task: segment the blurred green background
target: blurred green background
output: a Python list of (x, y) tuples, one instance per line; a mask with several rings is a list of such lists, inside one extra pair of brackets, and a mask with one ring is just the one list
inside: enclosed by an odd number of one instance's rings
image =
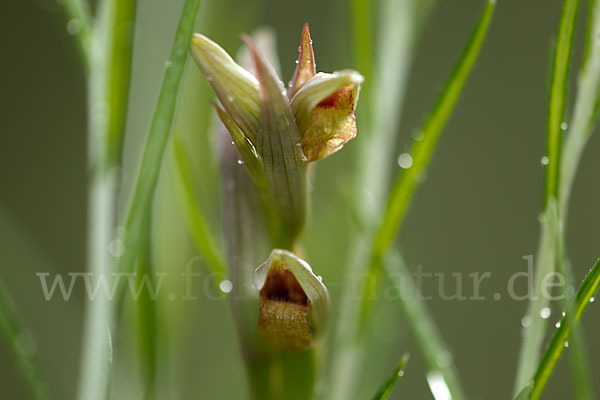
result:
[[(399, 241), (408, 265), (429, 272), (492, 272), (492, 277), (481, 286), (485, 301), (444, 301), (437, 296), (437, 281), (428, 280), (422, 290), (434, 298), (428, 303), (451, 350), (470, 399), (507, 399), (511, 394), (520, 341), (520, 320), (527, 304), (506, 297), (506, 284), (511, 275), (527, 268), (522, 257), (535, 253), (542, 196), (545, 125), (550, 55), (561, 9), (561, 0), (500, 0), (490, 31), (473, 73), (440, 142), (426, 180), (417, 193)], [(66, 18), (55, 0), (5, 2), (0, 18), (2, 61), (0, 65), (1, 94), (0, 143), (0, 273), (36, 343), (57, 399), (73, 399), (77, 384), (83, 312), (86, 304), (82, 285), (76, 285), (72, 301), (45, 301), (36, 272), (62, 273), (86, 271), (86, 86), (73, 39), (66, 33)], [(179, 275), (196, 254), (178, 208), (166, 161), (156, 201), (155, 251), (158, 270), (172, 275), (161, 292), (159, 314), (161, 321), (161, 385), (171, 399), (245, 399), (246, 383), (228, 305), (203, 296), (198, 283), (198, 301), (168, 300), (166, 293), (182, 291)], [(310, 23), (318, 70), (327, 71), (354, 66), (348, 1), (292, 0), (204, 0), (197, 28), (235, 54), (240, 45), (239, 34), (267, 24), (276, 32), (284, 82), (292, 75), (302, 23)], [(399, 154), (406, 150), (412, 133), (430, 107), (458, 56), (484, 3), (480, 0), (441, 0), (436, 3), (416, 45), (403, 109), (396, 112), (401, 124), (394, 145)], [(139, 0), (130, 106), (123, 173), (125, 193), (132, 182), (183, 1)], [(304, 239), (309, 260), (330, 288), (335, 314), (345, 270), (347, 234), (354, 226), (345, 205), (343, 185), (351, 176), (358, 139), (347, 144), (344, 151), (320, 163), (315, 179), (311, 220)], [(198, 184), (197, 193), (217, 233), (219, 217), (219, 192), (212, 140), (203, 134), (212, 120), (206, 97), (206, 87), (195, 66), (188, 62), (175, 130), (183, 137), (193, 158)], [(568, 248), (578, 283), (599, 254), (600, 202), (600, 138), (595, 134), (587, 147), (575, 185), (568, 230)], [(389, 318), (399, 313), (393, 302), (380, 306), (374, 321), (379, 351), (374, 350), (364, 367), (360, 398), (368, 398), (405, 349), (413, 355), (395, 394), (396, 398), (430, 399), (421, 361), (400, 318)], [(137, 398), (137, 374), (131, 349), (135, 349), (133, 315), (127, 312), (117, 347), (115, 396), (119, 399)], [(18, 375), (5, 343), (0, 341), (0, 398), (28, 399), (29, 393)], [(590, 306), (583, 320), (588, 339), (592, 376), (600, 374), (600, 309)], [(544, 396), (548, 399), (571, 399), (569, 374), (564, 356)], [(192, 267), (206, 275), (201, 260)], [(497, 291), (505, 296), (498, 301), (491, 297)]]

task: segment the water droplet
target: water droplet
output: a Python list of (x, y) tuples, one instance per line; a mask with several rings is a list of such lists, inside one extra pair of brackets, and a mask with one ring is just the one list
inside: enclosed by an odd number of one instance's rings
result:
[(418, 131), (418, 133), (414, 134), (413, 135), (413, 139), (416, 141), (422, 141), (424, 137), (424, 133), (422, 131)]
[(556, 322), (555, 326), (556, 328), (560, 328), (561, 324), (561, 322)]
[(407, 169), (411, 167), (413, 163), (413, 160), (410, 154), (406, 153), (403, 153), (398, 157), (397, 162), (400, 167), (404, 169)]
[(549, 158), (547, 156), (543, 156), (540, 161), (542, 165), (546, 166), (547, 165), (549, 164)]
[(231, 292), (233, 288), (233, 286), (232, 282), (226, 279), (224, 280), (223, 280), (219, 283), (219, 287), (222, 292), (227, 294)]
[(565, 317), (566, 315), (567, 314), (563, 311), (561, 314), (562, 317)]
[(114, 239), (109, 243), (108, 250), (111, 255), (115, 257), (121, 257), (123, 254), (125, 249), (124, 246), (123, 242), (119, 239)]
[(165, 63), (165, 68), (167, 68), (167, 69), (172, 67), (172, 62), (169, 60), (168, 59)]
[(233, 102), (234, 100), (234, 96), (230, 94), (227, 96), (227, 100), (230, 102)]
[(595, 297), (591, 297), (589, 301), (591, 303), (595, 302)]
[(238, 165), (242, 165), (243, 163), (244, 162), (240, 159), (238, 159), (237, 162)]
[(545, 214), (543, 213), (539, 213), (537, 218), (540, 223), (545, 223)]
[(550, 317), (551, 313), (551, 309), (549, 307), (545, 307), (540, 310), (540, 317), (543, 319), (547, 319)]
[(564, 344), (564, 347), (567, 348), (569, 347), (569, 343), (567, 340)]
[(566, 131), (568, 127), (567, 123), (566, 122), (562, 122), (560, 126), (563, 131)]
[(66, 26), (67, 33), (71, 35), (75, 35), (78, 34), (81, 30), (81, 22), (77, 19), (73, 19), (69, 20)]
[(404, 375), (404, 371), (402, 370), (401, 369), (398, 373), (398, 377), (403, 377)]
[(299, 60), (296, 60), (295, 63), (298, 64), (299, 62)]
[(319, 275), (318, 277), (317, 275), (317, 279), (322, 282), (323, 279), (322, 276)]
[(529, 315), (525, 315), (527, 316), (522, 317), (521, 321), (521, 325), (524, 327), (529, 327), (531, 324), (531, 317)]
[(434, 371), (427, 374), (427, 381), (431, 392), (435, 400), (450, 400), (452, 399), (450, 391), (447, 384), (444, 379), (442, 374), (438, 371)]

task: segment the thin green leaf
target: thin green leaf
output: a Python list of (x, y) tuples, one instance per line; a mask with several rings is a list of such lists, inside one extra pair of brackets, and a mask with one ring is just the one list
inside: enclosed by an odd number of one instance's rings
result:
[(489, 26), (496, 2), (495, 0), (490, 0), (485, 7), (481, 16), (460, 58), (436, 103), (419, 132), (409, 153), (412, 160), (410, 167), (405, 169), (397, 177), (387, 202), (386, 211), (381, 219), (381, 223), (375, 240), (374, 251), (380, 255), (387, 250), (396, 237), (409, 206), (415, 189), (429, 164), (432, 155), (441, 133), (460, 95), (474, 64), (477, 59)]
[(194, 180), (190, 166), (190, 163), (183, 144), (176, 134), (173, 143), (173, 151), (171, 159), (173, 163), (173, 168), (178, 188), (178, 199), (184, 214), (186, 223), (191, 236), (199, 252), (204, 258), (213, 278), (214, 276), (216, 287), (227, 275), (224, 255), (220, 247), (214, 240), (215, 235), (210, 232), (209, 226), (203, 213), (200, 205), (196, 198), (193, 187)]
[(516, 397), (516, 400), (529, 400), (533, 389), (533, 382), (532, 382), (528, 385), (522, 390), (519, 393)]
[(91, 51), (92, 40), (93, 22), (89, 6), (87, 0), (62, 0), (62, 3), (68, 16), (69, 20), (67, 24), (67, 31), (76, 38), (79, 52), (83, 64), (86, 70), (89, 70), (91, 57), (90, 55)]
[(0, 330), (5, 338), (7, 346), (12, 352), (18, 365), (19, 370), (31, 391), (33, 396), (37, 400), (46, 400), (51, 398), (48, 389), (47, 381), (43, 374), (41, 369), (37, 351), (32, 338), (24, 327), (22, 322), (11, 298), (2, 280), (0, 280)]
[(156, 283), (152, 252), (152, 225), (151, 216), (148, 219), (150, 225), (146, 227), (145, 232), (146, 236), (144, 250), (138, 259), (136, 274), (137, 282), (137, 287), (141, 296), (137, 299), (137, 328), (140, 369), (142, 373), (144, 396), (144, 400), (152, 400), (156, 398), (157, 348), (158, 343), (157, 336), (157, 308), (155, 299), (151, 298), (150, 287), (156, 288)]
[(560, 191), (559, 196), (561, 217), (566, 218), (571, 190), (584, 149), (592, 132), (597, 114), (597, 107), (600, 91), (600, 43), (597, 39), (600, 35), (600, 10), (595, 1), (590, 3), (589, 12), (591, 16), (587, 34), (586, 59), (580, 71), (578, 85), (573, 114), (568, 127), (568, 134), (565, 139), (560, 169)]
[(557, 197), (559, 189), (559, 175), (563, 128), (568, 78), (569, 74), (573, 40), (573, 33), (576, 21), (579, 0), (566, 0), (563, 4), (563, 10), (555, 49), (550, 94), (548, 116), (547, 151), (548, 163), (546, 169), (546, 185), (545, 202), (551, 196)]
[(429, 374), (436, 374), (437, 382), (441, 379), (451, 394), (453, 400), (465, 399), (458, 374), (451, 360), (451, 355), (441, 335), (433, 317), (425, 304), (421, 299), (421, 294), (414, 282), (410, 271), (397, 251), (394, 251), (383, 260), (383, 267), (394, 287), (399, 291), (399, 305), (404, 317), (408, 323), (411, 335), (426, 363)]
[(392, 391), (395, 385), (399, 378), (403, 375), (404, 369), (407, 363), (409, 358), (408, 354), (405, 354), (400, 361), (393, 371), (391, 376), (388, 379), (379, 389), (372, 399), (375, 400), (383, 400), (388, 398)]
[(108, 67), (106, 71), (108, 84), (107, 93), (108, 115), (107, 138), (108, 142), (107, 146), (108, 168), (120, 164), (128, 106), (129, 94), (135, 26), (137, 0), (110, 0), (109, 14), (111, 14), (110, 25), (103, 28), (108, 30), (107, 35), (110, 39), (106, 43), (107, 47), (103, 56)]
[(573, 325), (579, 321), (585, 309), (590, 303), (600, 284), (600, 259), (595, 264), (586, 277), (577, 292), (572, 310), (567, 310), (566, 315), (562, 318), (560, 327), (556, 330), (541, 360), (533, 380), (533, 389), (530, 398), (535, 400), (540, 397), (551, 374), (559, 358), (567, 344), (567, 340), (571, 331)]
[[(568, 133), (562, 147), (560, 138), (556, 134), (552, 136), (551, 129), (561, 129), (565, 98), (558, 100), (558, 96), (566, 96), (565, 90), (568, 61), (566, 52), (570, 52), (573, 25), (575, 20), (573, 8), (577, 5), (570, 0), (565, 0), (554, 62), (564, 66), (561, 74), (560, 67), (554, 66), (553, 77), (553, 91), (550, 99), (549, 112), (553, 112), (553, 117), (549, 116), (548, 147), (553, 147), (554, 151), (547, 157), (554, 159), (554, 165), (548, 172), (546, 179), (545, 207), (544, 215), (545, 223), (542, 223), (535, 270), (534, 295), (538, 298), (529, 303), (527, 315), (531, 316), (536, 315), (549, 301), (538, 293), (542, 277), (554, 270), (556, 264), (565, 271), (567, 280), (571, 280), (568, 267), (562, 268), (566, 256), (557, 258), (554, 251), (564, 244), (564, 232), (566, 228), (569, 200), (573, 182), (585, 145), (592, 130), (594, 115), (594, 109), (600, 85), (600, 44), (595, 39), (600, 32), (600, 14), (591, 2), (587, 31), (585, 59), (579, 74), (579, 83), (575, 103), (573, 116), (569, 124)], [(525, 328), (514, 388), (515, 393), (523, 387), (533, 374), (538, 363), (546, 330), (546, 321), (534, 317), (531, 326)], [(576, 366), (575, 372), (578, 391), (583, 389), (581, 375), (586, 367)], [(560, 177), (556, 176), (554, 169), (560, 163)], [(576, 339), (574, 344), (580, 348), (584, 342)], [(585, 362), (582, 356), (577, 364)]]
[[(200, 0), (186, 0), (178, 26), (174, 42), (168, 62), (168, 66), (161, 87), (157, 104), (154, 113), (150, 129), (144, 148), (139, 172), (136, 180), (133, 197), (130, 203), (125, 224), (127, 233), (127, 239), (124, 246), (125, 250), (119, 261), (118, 270), (122, 272), (132, 272), (135, 261), (144, 245), (143, 227), (146, 225), (145, 220), (149, 214), (165, 150), (171, 131), (179, 89), (184, 69), (195, 20), (199, 9)], [(122, 300), (125, 287), (121, 285), (118, 293), (118, 299)]]

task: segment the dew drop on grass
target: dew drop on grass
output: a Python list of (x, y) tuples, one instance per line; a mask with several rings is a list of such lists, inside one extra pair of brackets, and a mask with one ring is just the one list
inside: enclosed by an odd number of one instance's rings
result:
[(243, 163), (244, 162), (240, 159), (238, 159), (237, 162), (238, 165), (242, 165)]
[(561, 314), (562, 317), (565, 317), (566, 316), (566, 312), (563, 311)]
[(561, 322), (556, 322), (555, 326), (556, 328), (560, 328), (561, 324)]
[(227, 280), (222, 280), (219, 285), (219, 287), (222, 292), (227, 294), (231, 292), (233, 288), (232, 282), (226, 279)]
[(79, 33), (81, 30), (81, 24), (79, 20), (75, 19), (70, 19), (72, 20), (69, 20), (66, 26), (67, 33), (71, 35), (75, 35)]
[(165, 68), (167, 68), (167, 69), (172, 67), (172, 62), (169, 60), (168, 59), (165, 63)]
[(566, 122), (562, 122), (560, 126), (563, 131), (566, 131), (568, 127), (567, 123)]
[(531, 317), (529, 315), (525, 315), (527, 316), (522, 317), (521, 321), (521, 325), (526, 328), (527, 326), (528, 328), (531, 324)]
[(595, 302), (595, 297), (591, 297), (589, 301), (591, 303)]
[(234, 100), (234, 96), (230, 94), (227, 96), (227, 100), (230, 102), (233, 102)]
[(564, 347), (567, 348), (569, 347), (569, 343), (567, 340), (564, 344)]
[(431, 392), (435, 400), (450, 400), (452, 399), (450, 391), (447, 384), (444, 379), (442, 374), (438, 371), (433, 371), (427, 374), (427, 381)]
[(110, 254), (115, 257), (121, 257), (125, 251), (123, 242), (119, 239), (113, 239), (109, 244), (108, 249)]
[(543, 156), (540, 161), (543, 166), (545, 166), (549, 164), (549, 158), (547, 156)]
[(545, 307), (540, 310), (540, 317), (543, 319), (547, 319), (550, 317), (551, 313), (551, 309), (547, 307)]
[(398, 157), (397, 162), (400, 167), (404, 169), (407, 169), (411, 167), (413, 163), (413, 160), (411, 155), (407, 153), (403, 153)]
[(404, 375), (404, 371), (402, 370), (401, 369), (398, 373), (398, 377), (403, 377)]

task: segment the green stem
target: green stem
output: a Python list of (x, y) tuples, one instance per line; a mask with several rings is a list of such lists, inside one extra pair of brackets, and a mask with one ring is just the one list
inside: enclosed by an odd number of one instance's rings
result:
[[(188, 52), (190, 40), (201, 0), (186, 0), (178, 26), (170, 56), (167, 62), (167, 69), (161, 87), (157, 104), (154, 112), (150, 129), (144, 146), (141, 163), (135, 184), (133, 195), (126, 216), (125, 225), (127, 236), (124, 252), (118, 263), (118, 272), (132, 272), (135, 266), (135, 261), (144, 245), (144, 238), (143, 229), (146, 224), (145, 219), (149, 216), (153, 197), (158, 180), (164, 154), (171, 131), (175, 113), (175, 109)], [(124, 298), (126, 286), (120, 285), (117, 291), (116, 307), (120, 307)]]
[(74, 35), (77, 41), (78, 50), (83, 64), (87, 72), (89, 72), (91, 56), (91, 51), (93, 32), (93, 21), (87, 0), (61, 0), (69, 18), (67, 27), (70, 33)]
[(21, 373), (30, 389), (33, 396), (37, 400), (47, 400), (51, 398), (50, 394), (48, 390), (48, 385), (41, 368), (37, 350), (34, 345), (33, 340), (27, 331), (26, 331), (12, 300), (2, 280), (0, 280), (0, 331), (5, 335), (6, 343), (13, 354)]
[[(119, 158), (114, 147), (109, 144), (111, 137), (123, 137), (126, 115), (131, 63), (131, 44), (135, 1), (115, 0), (106, 0), (99, 5), (99, 14), (95, 29), (90, 35), (86, 53), (89, 67), (88, 82), (88, 114), (89, 124), (88, 147), (89, 176), (88, 245), (88, 269), (94, 278), (110, 281), (113, 272), (114, 260), (109, 253), (109, 247), (114, 234), (119, 177), (113, 167)], [(111, 337), (113, 310), (108, 298), (100, 293), (95, 299), (91, 299), (85, 319), (84, 336), (78, 397), (87, 400), (104, 400), (110, 396), (110, 387), (112, 358)], [(82, 3), (69, 0), (66, 4), (74, 5)], [(80, 10), (82, 21), (86, 18), (84, 11)]]

